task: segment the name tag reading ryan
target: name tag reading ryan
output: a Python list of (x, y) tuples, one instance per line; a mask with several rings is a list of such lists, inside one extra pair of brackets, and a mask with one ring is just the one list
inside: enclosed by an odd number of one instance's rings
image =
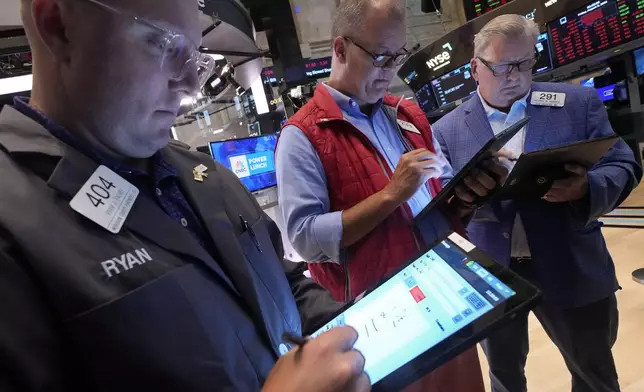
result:
[(140, 191), (133, 185), (105, 166), (99, 166), (98, 168), (71, 201), (70, 205), (72, 209), (101, 226), (107, 230), (115, 234), (119, 233)]

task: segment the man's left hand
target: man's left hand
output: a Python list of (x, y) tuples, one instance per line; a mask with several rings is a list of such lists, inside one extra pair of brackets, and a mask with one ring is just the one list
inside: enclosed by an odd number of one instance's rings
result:
[(467, 176), (463, 183), (456, 187), (456, 195), (465, 206), (476, 207), (475, 203), (480, 199), (486, 197), (492, 190), (496, 188), (498, 184), (503, 184), (507, 178), (509, 172), (507, 168), (495, 158), (495, 159), (484, 161), (482, 169), (474, 169), (471, 175)]
[(584, 198), (588, 192), (588, 180), (586, 168), (578, 165), (568, 164), (564, 168), (572, 174), (567, 178), (555, 181), (550, 189), (543, 198), (545, 200), (552, 203), (559, 203), (575, 201)]

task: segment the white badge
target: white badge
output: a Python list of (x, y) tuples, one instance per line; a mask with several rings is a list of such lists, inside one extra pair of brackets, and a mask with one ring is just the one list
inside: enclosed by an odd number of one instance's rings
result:
[(127, 181), (111, 170), (104, 166), (99, 166), (98, 168), (71, 201), (70, 204), (71, 208), (116, 235), (121, 229), (139, 193), (138, 189)]
[(420, 135), (421, 133), (413, 124), (402, 120), (397, 120), (397, 121), (401, 128), (402, 128), (413, 133), (419, 134)]
[(532, 95), (531, 104), (537, 106), (562, 107), (563, 107), (565, 103), (566, 93), (542, 92), (533, 92)]

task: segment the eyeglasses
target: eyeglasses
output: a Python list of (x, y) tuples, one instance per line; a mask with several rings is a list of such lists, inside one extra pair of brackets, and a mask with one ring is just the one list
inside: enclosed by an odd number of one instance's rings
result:
[(389, 67), (392, 63), (399, 67), (401, 65), (412, 55), (404, 48), (401, 50), (405, 52), (393, 55), (385, 54), (377, 54), (373, 53), (366, 49), (351, 38), (347, 37), (343, 38), (362, 50), (371, 57), (372, 57), (374, 66), (380, 68)]
[(515, 68), (520, 72), (531, 71), (539, 60), (540, 56), (536, 51), (533, 58), (514, 63), (508, 63), (493, 65), (488, 62), (480, 57), (475, 57), (480, 61), (489, 69), (490, 69), (495, 77), (504, 76), (508, 75), (512, 73)]
[(199, 89), (203, 86), (211, 74), (215, 67), (215, 61), (211, 56), (199, 52), (198, 47), (195, 43), (184, 35), (161, 27), (145, 19), (108, 5), (98, 0), (86, 0), (87, 2), (112, 13), (132, 19), (136, 24), (152, 31), (146, 38), (149, 46), (151, 50), (159, 55), (160, 66), (162, 71), (167, 73), (174, 80), (179, 80), (185, 77), (190, 71), (195, 70), (197, 73), (199, 81)]

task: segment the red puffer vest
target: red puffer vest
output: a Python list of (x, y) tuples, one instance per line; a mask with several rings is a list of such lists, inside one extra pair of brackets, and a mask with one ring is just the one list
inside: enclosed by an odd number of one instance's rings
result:
[[(313, 98), (285, 125), (295, 125), (304, 132), (318, 153), (326, 173), (331, 211), (342, 211), (350, 208), (385, 188), (393, 174), (384, 159), (363, 134), (343, 118), (342, 112), (324, 85), (319, 84)], [(328, 263), (308, 263), (312, 278), (330, 291), (337, 301), (347, 301), (368, 289), (416, 255), (423, 244), (421, 236), (414, 227), (411, 211), (406, 203), (367, 236), (347, 250), (347, 258), (342, 264)], [(412, 102), (388, 95), (384, 98), (384, 105), (395, 107), (399, 104), (398, 119), (412, 123), (420, 132), (403, 131), (405, 137), (414, 149), (425, 148), (435, 153), (431, 129), (423, 111)], [(427, 183), (433, 197), (442, 188), (438, 179), (432, 179)]]
[[(343, 119), (342, 112), (322, 83), (317, 88), (314, 97), (286, 124), (296, 126), (304, 132), (316, 150), (326, 171), (331, 210), (340, 211), (350, 208), (387, 186), (392, 173), (384, 160), (368, 140), (352, 125)], [(343, 265), (329, 263), (319, 264), (309, 263), (309, 269), (313, 278), (332, 293), (336, 300), (347, 301), (369, 288), (416, 255), (423, 244), (421, 237), (412, 224), (412, 214), (405, 203), (366, 237), (348, 249), (348, 258)], [(485, 392), (476, 349), (470, 349), (405, 389), (404, 392)], [(395, 107), (399, 104), (398, 119), (413, 123), (421, 134), (404, 131), (407, 141), (415, 148), (425, 148), (434, 152), (431, 128), (424, 114), (419, 107), (408, 101), (388, 95), (384, 100), (385, 105)], [(441, 188), (439, 180), (430, 180), (427, 185), (433, 197)], [(464, 229), (461, 220), (451, 217), (452, 228), (464, 235)]]

